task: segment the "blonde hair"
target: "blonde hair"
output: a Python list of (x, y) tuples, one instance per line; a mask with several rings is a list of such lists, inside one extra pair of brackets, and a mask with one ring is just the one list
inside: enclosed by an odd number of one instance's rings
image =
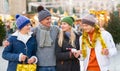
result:
[[(71, 27), (70, 36), (70, 40), (69, 43), (73, 46), (71, 47), (75, 47), (75, 42), (76, 36), (72, 28)], [(58, 44), (61, 48), (63, 43), (64, 37), (64, 33), (61, 29), (58, 36)]]

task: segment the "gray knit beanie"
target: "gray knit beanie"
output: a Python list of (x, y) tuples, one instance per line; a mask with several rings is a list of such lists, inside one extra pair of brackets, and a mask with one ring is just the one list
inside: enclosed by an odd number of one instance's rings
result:
[(38, 6), (37, 10), (38, 12), (38, 17), (39, 21), (41, 21), (47, 17), (52, 15), (50, 13), (46, 8), (45, 10), (43, 6)]
[(97, 21), (94, 15), (90, 14), (88, 15), (86, 15), (86, 16), (82, 18), (81, 22), (83, 23), (81, 24), (87, 24), (93, 26), (95, 25)]

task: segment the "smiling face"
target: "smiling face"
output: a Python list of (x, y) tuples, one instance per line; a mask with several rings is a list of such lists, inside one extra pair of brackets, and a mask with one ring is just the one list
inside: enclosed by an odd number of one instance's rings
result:
[(64, 32), (69, 31), (71, 31), (71, 27), (68, 23), (64, 22), (62, 22), (61, 25), (61, 27)]
[(31, 24), (30, 26), (30, 22), (29, 24), (25, 25), (20, 31), (26, 34), (29, 32), (30, 32)]
[(51, 23), (52, 19), (51, 21), (51, 16), (49, 16), (47, 17), (41, 21), (41, 24), (47, 27), (50, 27)]
[(82, 24), (82, 27), (84, 31), (88, 33), (88, 32), (92, 32), (94, 29), (94, 27), (90, 25), (86, 24)]

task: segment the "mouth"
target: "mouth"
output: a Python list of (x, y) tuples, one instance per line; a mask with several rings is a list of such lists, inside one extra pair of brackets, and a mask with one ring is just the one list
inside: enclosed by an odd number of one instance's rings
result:
[(50, 25), (50, 21), (49, 23), (46, 24)]

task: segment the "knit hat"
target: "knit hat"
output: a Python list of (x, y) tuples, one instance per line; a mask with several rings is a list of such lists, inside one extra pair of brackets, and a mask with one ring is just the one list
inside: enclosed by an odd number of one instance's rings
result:
[(41, 21), (47, 17), (52, 15), (50, 13), (46, 8), (45, 10), (43, 6), (39, 6), (37, 9), (38, 13), (38, 17), (39, 21)]
[(27, 17), (17, 14), (16, 17), (16, 24), (18, 29), (20, 30), (21, 29), (26, 25), (30, 23), (30, 21)]
[(71, 26), (73, 26), (73, 22), (75, 21), (73, 17), (69, 16), (68, 17), (64, 17), (61, 21), (61, 22), (65, 22), (69, 24)]
[(93, 26), (94, 26), (97, 21), (94, 15), (90, 14), (88, 15), (86, 15), (86, 16), (82, 18), (81, 22), (83, 23), (81, 24), (87, 24)]

